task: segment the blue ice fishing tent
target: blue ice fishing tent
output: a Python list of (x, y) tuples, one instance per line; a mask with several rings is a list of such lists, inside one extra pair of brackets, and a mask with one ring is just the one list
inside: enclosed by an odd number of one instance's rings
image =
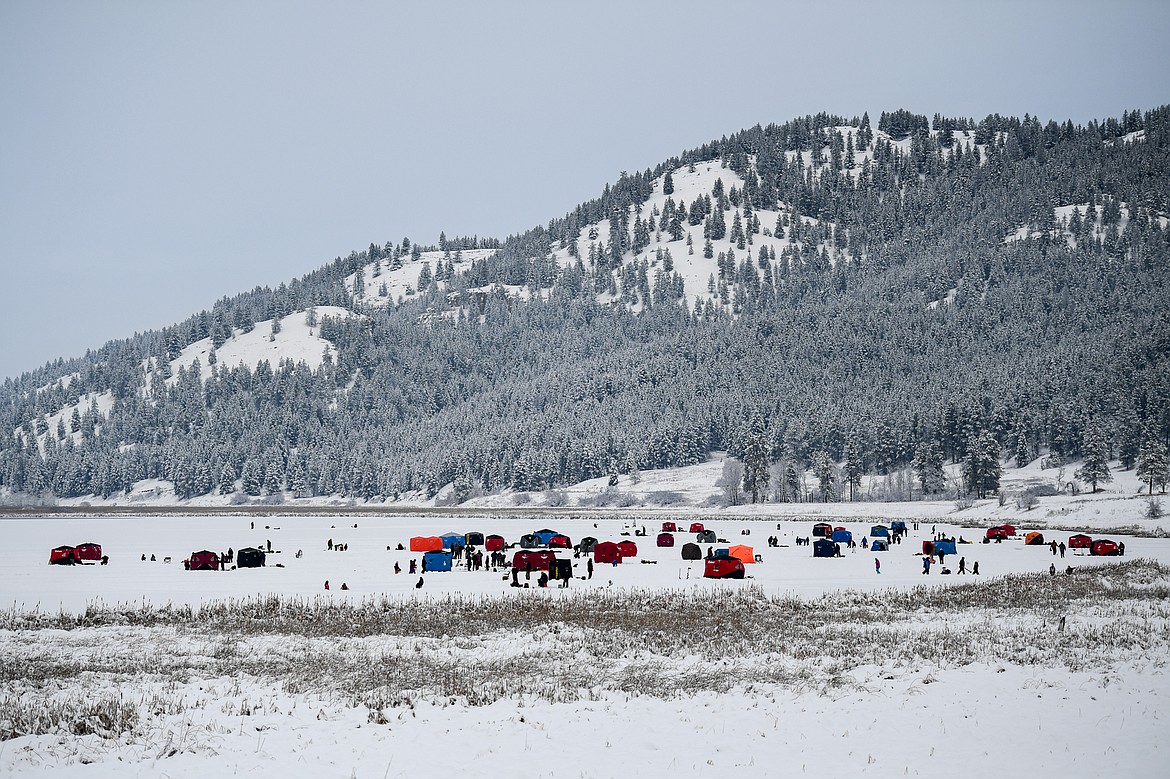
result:
[(423, 557), (426, 572), (439, 572), (452, 570), (452, 555), (444, 552), (426, 552)]
[(718, 548), (713, 550), (712, 558), (727, 558), (731, 557), (729, 548)]
[(871, 527), (870, 532), (870, 536), (876, 538), (889, 538), (889, 528), (883, 525), (876, 525)]
[(906, 521), (896, 520), (891, 523), (891, 530), (895, 532), (906, 532), (907, 530)]
[(823, 538), (813, 542), (813, 557), (835, 557), (837, 545), (833, 541)]
[(952, 555), (957, 553), (956, 550), (956, 544), (954, 541), (944, 540), (934, 541), (934, 553), (936, 554), (943, 553)]
[(547, 546), (552, 537), (559, 534), (558, 532), (550, 529), (541, 529), (532, 534), (538, 539), (540, 544)]
[(870, 546), (870, 550), (875, 552), (878, 551), (888, 551), (888, 541), (881, 539), (875, 539)]
[(443, 549), (451, 549), (456, 546), (461, 546), (465, 544), (465, 538), (463, 534), (453, 533), (454, 532), (445, 534), (440, 537), (443, 545)]
[(838, 543), (848, 543), (852, 541), (852, 535), (850, 531), (839, 529), (832, 532), (832, 541)]

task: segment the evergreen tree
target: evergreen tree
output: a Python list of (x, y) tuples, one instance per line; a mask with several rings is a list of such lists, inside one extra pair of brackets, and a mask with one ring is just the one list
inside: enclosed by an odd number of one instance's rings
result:
[(1082, 466), (1074, 474), (1074, 478), (1090, 484), (1092, 493), (1096, 493), (1098, 483), (1112, 481), (1108, 460), (1109, 446), (1103, 427), (1093, 424), (1085, 430), (1082, 446)]
[(945, 490), (945, 475), (943, 465), (943, 456), (936, 443), (932, 439), (920, 444), (916, 451), (913, 466), (919, 480), (923, 493), (930, 495), (939, 494)]
[(973, 492), (979, 500), (998, 490), (1002, 469), (999, 459), (999, 446), (991, 432), (984, 430), (977, 434), (969, 444), (967, 453), (963, 461), (963, 471), (964, 481), (968, 492)]
[(1148, 434), (1145, 439), (1138, 454), (1136, 473), (1139, 479), (1147, 483), (1149, 494), (1153, 494), (1155, 485), (1160, 485), (1160, 491), (1164, 492), (1167, 482), (1170, 478), (1170, 462), (1167, 455), (1167, 448), (1152, 434)]
[(855, 435), (851, 435), (847, 440), (844, 455), (844, 478), (849, 490), (849, 500), (854, 501), (855, 489), (860, 487), (861, 482), (864, 471), (859, 442)]
[(823, 503), (837, 498), (834, 487), (835, 475), (835, 468), (829, 453), (822, 450), (815, 453), (812, 460), (812, 468), (817, 479)]
[(743, 485), (745, 493), (751, 494), (751, 503), (756, 503), (766, 496), (770, 477), (769, 466), (769, 447), (767, 435), (763, 428), (762, 420), (757, 416), (753, 420), (743, 455)]
[(667, 171), (664, 178), (663, 189), (663, 194), (668, 195), (672, 195), (674, 192), (674, 185), (671, 171)]

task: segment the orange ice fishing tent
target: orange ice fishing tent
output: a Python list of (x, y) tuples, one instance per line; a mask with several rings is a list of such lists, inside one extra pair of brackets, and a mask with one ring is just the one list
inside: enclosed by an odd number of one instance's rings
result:
[(441, 537), (411, 537), (409, 544), (409, 549), (413, 552), (422, 552), (441, 551), (443, 548), (443, 543)]
[(745, 564), (754, 564), (755, 560), (754, 551), (752, 547), (744, 545), (736, 545), (729, 547), (729, 556), (739, 560)]

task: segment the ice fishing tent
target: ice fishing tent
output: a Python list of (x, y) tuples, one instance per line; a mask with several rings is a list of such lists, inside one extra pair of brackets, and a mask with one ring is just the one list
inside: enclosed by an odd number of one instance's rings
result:
[(695, 522), (690, 524), (689, 532), (694, 533), (700, 533), (704, 532), (705, 528), (703, 523)]
[(998, 526), (987, 529), (985, 536), (988, 540), (1003, 539), (1007, 538), (1009, 534), (1005, 528), (1001, 526)]
[(519, 541), (521, 548), (526, 549), (533, 549), (542, 545), (542, 543), (536, 534), (524, 534)]
[(478, 532), (470, 532), (465, 534), (464, 539), (464, 546), (484, 546), (485, 542), (485, 538), (483, 534)]
[(1041, 533), (1033, 531), (1029, 533), (1025, 536), (1025, 545), (1044, 545), (1045, 543), (1043, 535)]
[(1087, 549), (1091, 547), (1093, 540), (1090, 536), (1083, 534), (1076, 534), (1069, 538), (1067, 546), (1072, 549)]
[(90, 542), (78, 544), (75, 548), (75, 556), (80, 561), (88, 561), (93, 562), (100, 561), (102, 557), (102, 547), (98, 544)]
[(676, 523), (671, 521), (667, 521), (662, 523), (662, 527), (661, 529), (663, 533), (672, 533), (677, 532), (677, 527)]
[(1104, 539), (1100, 539), (1092, 542), (1090, 546), (1090, 554), (1096, 556), (1112, 556), (1121, 554), (1118, 544), (1110, 540)]
[(610, 542), (603, 542), (595, 544), (593, 548), (594, 561), (598, 564), (622, 562), (622, 555), (617, 544)]
[(265, 566), (266, 562), (266, 555), (264, 551), (256, 548), (242, 548), (236, 554), (236, 564), (238, 568), (252, 568)]
[(673, 547), (675, 544), (675, 540), (673, 534), (666, 532), (658, 534), (656, 543), (658, 547)]
[(705, 561), (704, 572), (704, 578), (727, 578), (742, 579), (745, 575), (745, 569), (742, 561), (735, 558), (728, 557), (726, 558), (710, 558)]
[(905, 521), (897, 520), (892, 522), (891, 523), (890, 528), (892, 532), (901, 532), (903, 533), (907, 531), (907, 527)]
[(817, 523), (813, 525), (812, 534), (815, 537), (820, 537), (827, 538), (831, 536), (833, 529), (831, 525), (827, 523)]
[(1015, 526), (1009, 524), (1005, 524), (1000, 526), (1005, 532), (1009, 536), (1015, 537), (1016, 532)]
[(541, 545), (548, 545), (549, 540), (554, 536), (559, 535), (557, 531), (549, 529), (543, 529), (535, 532), (533, 535), (537, 537)]
[(921, 548), (921, 554), (929, 556), (933, 555), (935, 552), (935, 545), (933, 541), (923, 540)]
[(205, 550), (192, 553), (189, 558), (190, 570), (215, 570), (219, 568), (219, 555), (215, 552)]
[(832, 533), (831, 540), (838, 543), (848, 543), (852, 541), (852, 536), (851, 532), (842, 528), (837, 528)]
[(712, 530), (703, 530), (698, 533), (695, 540), (699, 543), (717, 543), (716, 533)]
[(451, 571), (452, 567), (453, 555), (442, 551), (432, 551), (424, 554), (423, 559), (424, 565), (427, 573), (436, 572)]
[(888, 538), (890, 534), (889, 528), (883, 525), (876, 525), (871, 527), (869, 535), (875, 538)]
[(720, 558), (730, 558), (731, 556), (729, 548), (718, 548), (713, 550), (711, 557), (715, 559)]
[(729, 551), (730, 557), (740, 560), (744, 564), (755, 564), (755, 557), (753, 548), (745, 545), (735, 545), (730, 547)]
[(934, 554), (939, 554), (940, 553), (953, 555), (957, 553), (956, 546), (956, 542), (948, 540), (940, 540), (934, 542)]
[(551, 548), (560, 548), (569, 549), (573, 546), (570, 537), (562, 534), (557, 534), (549, 538), (547, 545)]
[(71, 546), (60, 546), (51, 550), (50, 555), (49, 564), (64, 565), (73, 565), (76, 561), (75, 548)]
[(835, 557), (837, 545), (828, 539), (822, 538), (812, 543), (814, 557)]
[(694, 543), (687, 543), (683, 545), (681, 552), (682, 559), (687, 560), (697, 560), (702, 559), (702, 552), (700, 547)]
[(581, 553), (586, 554), (591, 553), (597, 543), (597, 538), (587, 536), (581, 539), (578, 546)]
[(548, 570), (553, 560), (557, 559), (553, 552), (545, 551), (522, 550), (515, 553), (513, 560), (513, 567), (522, 570), (529, 568), (533, 570)]
[(437, 551), (443, 549), (443, 543), (441, 538), (432, 536), (433, 537), (411, 537), (409, 543), (409, 550), (413, 552), (420, 552)]
[(464, 535), (459, 533), (449, 532), (440, 537), (443, 549), (451, 549), (455, 547), (464, 545)]
[(888, 551), (888, 541), (879, 538), (874, 540), (870, 545), (871, 551)]
[(571, 560), (564, 558), (554, 558), (550, 562), (548, 570), (550, 579), (557, 580), (567, 578), (572, 578), (573, 573)]
[(637, 545), (633, 541), (627, 540), (623, 540), (616, 545), (623, 558), (630, 557), (636, 557), (638, 553)]
[(488, 535), (485, 539), (484, 544), (486, 551), (500, 551), (504, 549), (505, 543), (505, 537), (498, 535)]

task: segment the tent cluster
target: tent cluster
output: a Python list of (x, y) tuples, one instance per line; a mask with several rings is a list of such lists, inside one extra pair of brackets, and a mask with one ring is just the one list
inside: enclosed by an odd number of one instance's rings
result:
[(102, 548), (99, 543), (87, 542), (74, 546), (59, 546), (50, 551), (49, 564), (60, 565), (91, 564), (103, 560)]

